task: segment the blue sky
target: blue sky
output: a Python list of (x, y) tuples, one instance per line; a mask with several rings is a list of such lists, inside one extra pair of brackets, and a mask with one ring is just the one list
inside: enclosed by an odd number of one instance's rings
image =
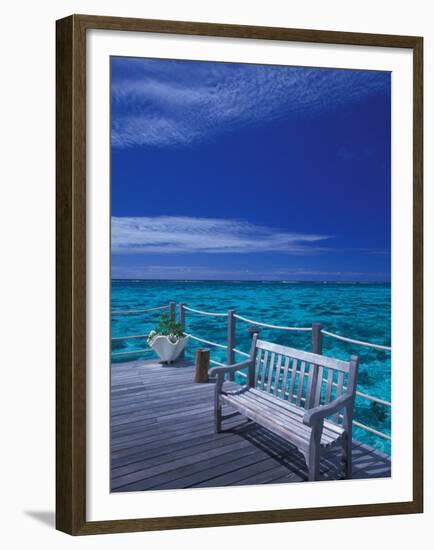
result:
[(383, 72), (114, 57), (111, 61), (112, 239), (112, 278), (385, 281), (390, 281), (390, 73)]

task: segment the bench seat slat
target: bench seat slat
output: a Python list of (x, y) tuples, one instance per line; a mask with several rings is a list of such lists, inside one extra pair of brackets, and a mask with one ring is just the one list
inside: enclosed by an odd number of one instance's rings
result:
[(258, 349), (257, 352), (256, 360), (255, 373), (255, 384), (259, 381), (259, 377), (261, 366), (263, 351), (264, 350)]
[(330, 368), (328, 370), (327, 383), (325, 400), (325, 404), (328, 404), (331, 400), (332, 385), (333, 383), (334, 370)]
[(282, 355), (279, 354), (278, 357), (276, 369), (276, 372), (274, 384), (274, 395), (276, 395), (278, 391), (280, 382), (281, 365), (282, 361)]
[[(301, 417), (291, 414), (291, 411), (286, 411), (282, 409), (274, 409), (267, 403), (261, 402), (254, 400), (254, 404), (253, 408), (262, 414), (267, 416), (269, 420), (274, 421), (281, 424), (284, 429), (288, 430), (292, 433), (295, 433), (304, 440), (309, 440), (312, 429), (304, 425)], [(321, 444), (324, 446), (330, 445), (336, 442), (342, 435), (338, 433), (329, 431), (325, 428), (323, 431)], [(244, 397), (239, 400), (240, 402), (247, 406), (251, 406), (252, 400)]]
[[(282, 417), (297, 425), (301, 425), (301, 429), (308, 432), (310, 436), (311, 428), (303, 424), (303, 418), (304, 414), (299, 414), (299, 410), (291, 404), (287, 407), (281, 407), (279, 402), (274, 403), (270, 401), (257, 399), (255, 395), (255, 401), (257, 401), (261, 407), (267, 410), (277, 417)], [(323, 434), (324, 440), (331, 440), (328, 442), (333, 442), (342, 436), (343, 430), (340, 426), (336, 426), (326, 420), (324, 424)]]
[[(297, 408), (293, 405), (262, 391), (251, 389), (237, 395), (228, 395), (222, 394), (222, 401), (230, 405), (258, 423), (273, 430), (277, 426), (279, 430), (279, 434), (286, 439), (300, 445), (304, 448), (308, 448), (311, 434), (311, 428), (303, 424), (302, 420), (304, 411)], [(341, 437), (343, 430), (338, 426), (330, 426), (329, 422), (325, 423), (321, 440), (321, 446), (325, 447), (335, 443)]]
[[(275, 398), (271, 395), (265, 393), (255, 389), (248, 389), (257, 398), (269, 402), (272, 406), (279, 407), (291, 412), (291, 414), (297, 415), (299, 417), (303, 417), (306, 411), (297, 407), (291, 403), (290, 403), (279, 398)], [(328, 420), (324, 420), (324, 427), (328, 430), (332, 431), (341, 436), (344, 431), (343, 427)]]
[(292, 401), (294, 396), (294, 389), (295, 381), (297, 373), (297, 359), (294, 358), (292, 361), (292, 366), (291, 375), (290, 386), (288, 394), (289, 394), (288, 399), (290, 401)]
[(271, 387), (273, 375), (274, 366), (275, 358), (275, 354), (274, 351), (271, 355), (269, 367), (268, 376), (267, 387), (266, 391), (269, 392), (271, 391)]
[(287, 390), (287, 380), (289, 368), (290, 359), (287, 355), (285, 358), (284, 365), (284, 371), (282, 384), (281, 389), (283, 398), (284, 394)]
[(305, 377), (306, 363), (307, 362), (303, 361), (302, 360), (299, 373), (298, 384), (298, 389), (297, 393), (296, 404), (297, 406), (301, 406), (301, 400), (303, 396), (304, 378)]
[(267, 351), (264, 352), (262, 368), (261, 379), (260, 385), (261, 389), (264, 389), (265, 387), (266, 374), (268, 359), (269, 352)]
[[(343, 373), (339, 372), (338, 373), (338, 378), (336, 394), (336, 398), (340, 397), (342, 395), (343, 391), (343, 386), (344, 378)], [(339, 422), (340, 418), (339, 417), (339, 413), (336, 413), (336, 414), (333, 419), (335, 422)]]
[(239, 400), (235, 403), (229, 402), (231, 405), (235, 406), (238, 411), (258, 424), (281, 436), (282, 438), (291, 442), (301, 449), (306, 450), (309, 446), (309, 437), (306, 433), (301, 434), (297, 431), (289, 431), (288, 426), (282, 422), (264, 414), (264, 411), (259, 408), (253, 401), (243, 401)]
[(319, 365), (318, 370), (316, 388), (315, 398), (313, 404), (315, 406), (319, 405), (321, 402), (321, 396), (323, 384), (323, 367)]
[[(302, 423), (288, 422), (287, 418), (274, 416), (276, 415), (266, 415), (264, 408), (257, 406), (256, 402), (245, 400), (239, 400), (236, 405), (236, 409), (245, 416), (266, 428), (277, 433), (286, 440), (291, 442), (301, 449), (305, 450), (309, 448), (310, 442), (310, 435), (308, 431), (302, 431)], [(321, 441), (321, 447), (327, 447), (340, 439), (338, 438), (332, 441), (324, 436)]]

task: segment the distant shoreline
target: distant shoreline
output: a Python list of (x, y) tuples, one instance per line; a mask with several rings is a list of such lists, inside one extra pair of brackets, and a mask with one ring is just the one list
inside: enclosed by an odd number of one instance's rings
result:
[(135, 277), (133, 278), (112, 278), (111, 282), (156, 282), (179, 283), (259, 283), (264, 284), (268, 283), (283, 284), (314, 284), (321, 285), (325, 284), (368, 285), (391, 285), (391, 281), (352, 281), (330, 280), (319, 281), (303, 280), (259, 280), (217, 279), (155, 279), (145, 278), (143, 279)]

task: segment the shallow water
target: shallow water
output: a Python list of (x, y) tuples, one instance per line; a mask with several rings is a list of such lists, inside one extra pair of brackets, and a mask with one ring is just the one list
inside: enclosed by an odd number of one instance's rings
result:
[[(173, 302), (184, 303), (193, 308), (221, 313), (234, 308), (239, 315), (267, 323), (278, 325), (308, 327), (314, 322), (321, 322), (326, 330), (351, 338), (390, 346), (391, 316), (391, 293), (390, 284), (253, 282), (247, 281), (150, 281), (114, 280), (112, 284), (112, 310), (117, 311), (153, 308)], [(390, 401), (391, 377), (390, 353), (349, 344), (324, 336), (323, 354), (347, 359), (352, 354), (358, 354), (361, 359), (358, 382), (359, 391)], [(187, 312), (186, 319), (186, 330), (204, 339), (225, 344), (227, 335), (226, 319), (222, 317), (207, 317)], [(112, 316), (112, 337), (146, 334), (157, 324), (159, 312), (149, 314)], [(390, 434), (390, 415), (389, 408), (358, 397), (356, 401), (355, 419), (382, 432)], [(310, 350), (311, 334), (264, 329), (261, 333), (261, 338), (298, 348)], [(354, 437), (390, 454), (390, 442), (355, 427)], [(147, 348), (145, 338), (113, 342), (112, 352), (121, 352)], [(249, 325), (237, 319), (236, 348), (248, 352), (250, 337), (247, 330)], [(112, 362), (155, 358), (152, 352), (114, 356)], [(224, 362), (226, 351), (215, 348), (210, 356), (213, 360)], [(194, 350), (202, 345), (190, 340), (187, 351), (187, 358), (194, 359)], [(242, 360), (242, 356), (237, 356), (237, 360)]]

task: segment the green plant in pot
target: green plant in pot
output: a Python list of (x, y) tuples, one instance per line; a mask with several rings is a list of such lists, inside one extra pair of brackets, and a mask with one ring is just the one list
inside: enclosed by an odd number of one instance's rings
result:
[(176, 360), (184, 350), (189, 336), (185, 333), (181, 324), (170, 318), (170, 316), (166, 314), (159, 315), (159, 323), (156, 328), (149, 333), (147, 341), (149, 345), (159, 356), (162, 362), (170, 363)]

